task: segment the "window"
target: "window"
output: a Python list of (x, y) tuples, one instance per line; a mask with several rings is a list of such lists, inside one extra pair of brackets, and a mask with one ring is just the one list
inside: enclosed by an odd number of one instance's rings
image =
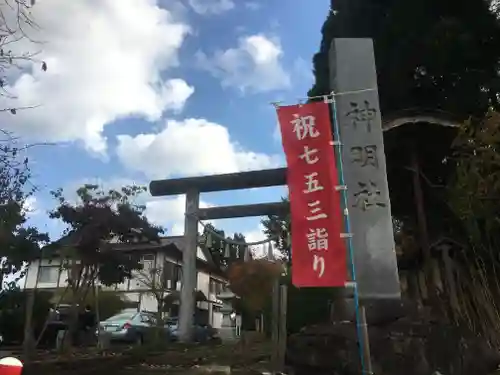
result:
[(141, 314), (141, 322), (152, 325), (156, 325), (156, 321), (155, 317), (149, 314)]
[(59, 266), (41, 266), (39, 269), (38, 278), (38, 282), (43, 283), (50, 283), (57, 282), (59, 277)]
[(218, 288), (217, 281), (213, 279), (210, 279), (209, 290), (210, 293), (216, 294), (218, 293), (217, 288)]
[(137, 316), (137, 312), (127, 312), (125, 313), (121, 313), (113, 316), (107, 319), (107, 321), (126, 320), (132, 320)]
[(141, 257), (141, 263), (143, 264), (143, 268), (146, 270), (150, 270), (150, 269), (154, 268), (154, 266), (155, 256), (152, 254), (146, 254)]
[(224, 287), (223, 283), (218, 280), (214, 279), (210, 279), (210, 293), (217, 294), (215, 295), (222, 293)]
[(163, 283), (167, 288), (176, 289), (177, 283), (182, 281), (182, 266), (165, 260), (163, 267), (163, 272), (162, 277)]
[(173, 279), (174, 265), (173, 263), (166, 261), (164, 263), (162, 272), (163, 276), (163, 284), (166, 285), (167, 285), (169, 280), (171, 281)]
[(174, 269), (173, 278), (174, 283), (181, 281), (182, 281), (182, 266), (178, 265), (174, 265)]

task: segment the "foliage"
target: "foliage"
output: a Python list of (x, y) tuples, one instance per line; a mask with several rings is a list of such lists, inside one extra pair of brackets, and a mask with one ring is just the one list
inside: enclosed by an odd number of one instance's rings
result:
[[(24, 47), (28, 44), (38, 44), (29, 35), (31, 31), (40, 29), (31, 15), (31, 9), (35, 4), (35, 0), (2, 0), (0, 4), (0, 96), (10, 99), (14, 101), (18, 98), (9, 91), (11, 82), (8, 80), (14, 77), (18, 77), (17, 71), (23, 69), (32, 64), (36, 64), (43, 71), (47, 71), (47, 63), (36, 58), (36, 53), (21, 51), (18, 46)], [(32, 108), (35, 106), (22, 107), (12, 106), (11, 107), (0, 109), (1, 113), (7, 111), (16, 116), (18, 111)]]
[(253, 311), (259, 311), (264, 308), (265, 304), (270, 299), (273, 285), (273, 281), (280, 277), (283, 270), (283, 265), (279, 262), (271, 262), (265, 259), (257, 259), (244, 262), (235, 262), (229, 267), (228, 276), (231, 290), (242, 299), (244, 305)]
[(287, 318), (287, 331), (289, 334), (299, 332), (303, 327), (318, 324), (329, 322), (330, 316), (331, 303), (335, 297), (335, 288), (296, 288), (291, 283), (291, 275), (289, 271), (282, 279), (282, 283), (288, 285), (288, 294), (287, 305), (288, 309)]
[(498, 109), (498, 95), (500, 88), (498, 74), (500, 58), (500, 22), (490, 9), (491, 1), (469, 0), (458, 4), (450, 0), (441, 1), (423, 0), (415, 4), (393, 0), (378, 1), (360, 0), (337, 0), (322, 29), (323, 37), (319, 51), (313, 59), (316, 82), (310, 92), (310, 96), (329, 93), (328, 51), (333, 38), (373, 38), (374, 42), (382, 113), (386, 113), (409, 108), (430, 108), (443, 110), (458, 114), (482, 116), (491, 105)]
[(66, 199), (62, 188), (52, 193), (60, 205), (49, 214), (51, 218), (62, 220), (68, 227), (62, 239), (48, 246), (47, 250), (57, 251), (60, 256), (67, 259), (66, 265), (69, 271), (68, 283), (73, 297), (72, 304), (72, 319), (70, 330), (74, 331), (76, 327), (76, 305), (82, 303), (97, 278), (103, 285), (111, 285), (122, 282), (132, 276), (132, 271), (142, 268), (138, 258), (113, 250), (111, 240), (126, 243), (139, 239), (147, 241), (159, 241), (159, 235), (164, 230), (149, 223), (144, 214), (145, 207), (134, 203), (135, 199), (147, 189), (143, 187), (135, 186), (123, 186), (120, 191), (114, 190), (105, 191), (96, 185), (85, 185), (77, 190), (77, 202), (72, 202)]
[[(226, 238), (230, 240), (235, 241), (238, 243), (245, 243), (246, 241), (245, 236), (240, 233), (234, 233), (232, 238), (226, 236), (224, 231), (217, 229), (211, 224), (207, 224), (205, 227), (201, 237), (205, 247), (209, 250), (215, 264), (220, 268), (228, 267), (231, 264), (237, 261), (243, 260), (245, 255), (245, 250), (242, 246), (234, 245), (222, 240), (222, 238)], [(211, 231), (212, 231), (219, 235), (212, 234)], [(228, 253), (230, 257), (227, 257)]]
[[(82, 307), (88, 305), (96, 312), (98, 307), (99, 319), (102, 321), (118, 313), (124, 309), (130, 307), (130, 303), (122, 298), (122, 294), (114, 291), (107, 291), (99, 290), (97, 293), (97, 299), (95, 293), (88, 292), (82, 302)], [(71, 304), (74, 298), (71, 290), (58, 290), (50, 300), (55, 304)]]
[(470, 120), (464, 124), (453, 144), (453, 162), (455, 166), (455, 174), (453, 179), (450, 183), (448, 191), (450, 200), (450, 204), (456, 214), (466, 225), (468, 232), (469, 240), (484, 249), (489, 248), (498, 249), (500, 237), (498, 236), (500, 224), (497, 218), (500, 207), (500, 155), (499, 151), (500, 145), (500, 113), (490, 112), (480, 124), (473, 124)]
[(48, 236), (39, 232), (36, 228), (26, 225), (28, 212), (27, 207), (30, 199), (34, 192), (34, 188), (29, 188), (29, 180), (31, 176), (31, 172), (28, 166), (28, 159), (20, 156), (23, 149), (13, 140), (0, 145), (0, 256), (2, 260), (0, 264), (0, 277), (2, 281), (7, 276), (17, 274), (17, 279), (13, 283), (23, 276), (23, 266), (37, 257), (40, 249), (39, 244), (48, 240)]
[[(39, 243), (48, 241), (48, 236), (39, 232), (35, 227), (26, 226), (26, 209), (35, 189), (30, 184), (31, 171), (28, 167), (28, 160), (24, 155), (26, 150), (35, 145), (20, 145), (18, 139), (5, 130), (1, 130), (0, 143), (0, 254), (2, 260), (0, 264), (1, 281), (8, 275), (18, 274), (14, 283), (23, 276), (22, 270), (24, 265), (38, 256), (39, 252)], [(24, 46), (22, 42), (28, 40), (33, 42), (28, 35), (29, 31), (38, 27), (31, 17), (30, 8), (35, 4), (35, 0), (5, 0), (0, 3), (0, 96), (15, 101), (16, 97), (9, 92), (9, 78), (17, 77), (16, 71), (23, 68), (32, 63), (40, 64), (42, 70), (47, 71), (47, 64), (36, 59), (34, 54), (27, 52), (20, 52), (19, 45)], [(0, 109), (0, 112), (9, 112), (14, 115), (20, 110), (28, 109), (33, 107), (12, 107)]]
[(481, 123), (477, 124), (467, 121), (462, 127), (453, 144), (454, 151), (452, 161), (455, 167), (455, 174), (447, 189), (450, 207), (462, 225), (457, 230), (462, 236), (455, 235), (470, 247), (475, 257), (480, 259), (490, 271), (498, 266), (498, 250), (500, 243), (500, 223), (498, 219), (498, 214), (500, 207), (500, 155), (498, 151), (500, 144), (500, 114), (491, 111)]
[[(288, 211), (286, 214), (276, 215), (271, 215), (261, 221), (264, 228), (264, 232), (268, 238), (279, 235), (278, 240), (274, 241), (275, 248), (280, 251), (282, 260), (286, 262), (290, 265), (292, 260), (291, 257), (291, 250), (290, 235), (291, 231), (290, 214)], [(289, 198), (287, 197), (282, 199), (283, 202), (288, 202)]]
[[(500, 57), (500, 20), (490, 9), (490, 1), (469, 0), (460, 4), (447, 0), (439, 2), (424, 0), (414, 4), (398, 1), (338, 0), (333, 5), (335, 12), (330, 13), (322, 28), (322, 39), (319, 51), (313, 58), (315, 83), (308, 95), (314, 96), (331, 93), (328, 60), (330, 44), (334, 38), (372, 38), (374, 42), (381, 110), (384, 119), (430, 113), (448, 119), (463, 119), (472, 116), (482, 117), (489, 107), (499, 108), (498, 95), (500, 88), (500, 80), (498, 76)], [(441, 163), (450, 155), (450, 144), (455, 135), (449, 128), (443, 129), (439, 126), (419, 123), (405, 126), (389, 131), (384, 135), (392, 213), (408, 227), (415, 227), (415, 206), (413, 202), (413, 176), (412, 157), (414, 152), (420, 165), (429, 228), (442, 233), (442, 211), (445, 207), (442, 187), (446, 186), (450, 172), (449, 165)]]
[[(18, 289), (3, 293), (0, 297), (0, 332), (6, 342), (19, 342), (23, 340), (24, 326), (24, 321), (26, 313), (26, 307), (27, 295), (26, 291), (22, 291)], [(51, 304), (50, 301), (53, 293), (42, 291), (36, 291), (35, 302), (32, 313), (33, 317), (32, 327), (35, 332), (39, 332), (44, 324)]]
[(453, 155), (451, 161), (455, 167), (455, 173), (447, 189), (449, 207), (457, 219), (455, 236), (465, 248), (454, 255), (460, 273), (459, 286), (462, 307), (458, 313), (474, 330), (500, 345), (500, 338), (496, 333), (500, 327), (498, 323), (498, 304), (500, 300), (500, 286), (498, 282), (499, 266), (500, 224), (498, 214), (500, 207), (500, 155), (498, 151), (500, 147), (500, 114), (491, 111), (480, 123), (465, 122), (453, 144)]

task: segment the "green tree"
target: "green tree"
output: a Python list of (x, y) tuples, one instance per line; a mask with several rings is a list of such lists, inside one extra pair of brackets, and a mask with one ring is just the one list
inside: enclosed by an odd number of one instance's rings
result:
[(236, 262), (231, 265), (228, 270), (228, 278), (230, 282), (230, 288), (235, 294), (242, 298), (243, 305), (251, 311), (258, 312), (262, 310), (270, 299), (274, 279), (279, 278), (283, 271), (283, 265), (279, 262), (272, 262), (265, 259), (253, 259), (246, 262)]
[(245, 255), (245, 246), (237, 244), (243, 244), (247, 242), (244, 235), (240, 233), (234, 233), (232, 237), (226, 236), (224, 231), (216, 228), (211, 224), (207, 224), (205, 227), (203, 232), (200, 237), (202, 241), (202, 245), (206, 247), (209, 251), (215, 264), (220, 268), (227, 267), (234, 262), (243, 260)]
[(497, 17), (491, 10), (491, 1), (470, 0), (459, 3), (448, 0), (438, 2), (427, 0), (411, 3), (394, 0), (334, 0), (333, 9), (322, 28), (322, 39), (319, 52), (313, 58), (316, 82), (310, 92), (310, 96), (329, 93), (328, 51), (333, 38), (370, 38), (374, 40), (380, 98), (382, 113), (386, 114), (410, 108), (423, 108), (444, 110), (456, 114), (482, 116), (491, 105), (497, 108), (500, 85), (498, 74), (500, 58), (500, 23)]
[[(470, 116), (482, 117), (490, 107), (499, 108), (500, 79), (498, 75), (500, 56), (500, 21), (492, 11), (490, 1), (470, 0), (457, 4), (449, 0), (438, 2), (424, 0), (414, 4), (393, 0), (338, 0), (333, 3), (334, 12), (330, 13), (322, 28), (322, 38), (320, 48), (313, 58), (315, 82), (309, 93), (310, 97), (331, 92), (328, 54), (332, 40), (336, 38), (372, 38), (374, 42), (381, 110), (384, 120), (402, 113), (406, 115), (436, 113), (442, 116), (464, 119)], [(420, 164), (420, 174), (425, 175), (425, 188), (445, 185), (450, 172), (449, 167), (441, 162), (450, 154), (450, 144), (455, 135), (447, 129), (420, 123), (414, 126), (406, 125), (401, 129), (389, 130), (385, 136), (388, 174), (393, 214), (404, 221), (416, 216), (413, 200), (408, 198), (414, 193), (412, 164), (416, 161)], [(424, 191), (425, 199), (434, 199), (436, 191)], [(429, 202), (428, 207), (434, 207), (436, 202)]]
[(29, 200), (32, 196), (35, 190), (30, 183), (31, 172), (28, 166), (28, 159), (19, 156), (20, 149), (14, 142), (0, 146), (0, 256), (2, 260), (0, 264), (0, 274), (3, 288), (6, 276), (18, 275), (11, 284), (24, 275), (25, 265), (39, 256), (40, 243), (48, 241), (48, 235), (39, 232), (35, 227), (27, 225)]
[[(28, 159), (22, 155), (28, 146), (20, 146), (17, 141), (8, 133), (3, 133), (7, 135), (7, 139), (0, 145), (0, 258), (0, 277), (2, 289), (11, 289), (17, 286), (17, 282), (25, 275), (28, 264), (40, 256), (40, 245), (48, 241), (48, 236), (27, 223), (29, 201), (36, 189), (30, 183), (31, 172), (28, 165)], [(32, 323), (33, 310), (35, 306), (35, 291), (29, 291), (27, 295), (26, 307), (23, 311), (25, 312), (25, 322), (24, 355), (28, 356), (34, 342)], [(11, 280), (6, 282), (7, 277)]]
[(498, 218), (500, 207), (500, 130), (500, 114), (491, 111), (480, 124), (467, 121), (462, 127), (454, 143), (452, 160), (455, 167), (455, 172), (448, 185), (447, 192), (449, 206), (456, 218), (454, 236), (463, 246), (463, 251), (457, 251), (454, 255), (455, 267), (460, 276), (457, 281), (459, 286), (458, 290), (461, 306), (455, 307), (454, 316), (468, 323), (472, 328), (498, 346), (500, 342), (498, 316), (499, 311), (497, 306), (500, 301), (500, 285), (497, 278), (500, 273), (499, 251), (500, 241), (500, 222)]
[[(6, 343), (16, 343), (23, 340), (24, 326), (24, 318), (27, 313), (27, 307), (28, 295), (29, 291), (23, 291), (18, 288), (2, 293), (0, 299), (0, 331)], [(44, 291), (36, 291), (36, 295), (34, 301), (34, 305), (29, 311), (32, 315), (32, 323), (30, 327), (31, 335), (39, 334), (46, 319), (50, 306), (51, 293)]]
[[(110, 290), (103, 290), (100, 286), (97, 291), (89, 292), (82, 302), (82, 304), (91, 306), (98, 315), (99, 320), (102, 321), (118, 313), (124, 309), (136, 307), (135, 303), (125, 300), (122, 293)], [(58, 290), (52, 297), (51, 301), (56, 304), (71, 304), (74, 298), (69, 290)]]
[(121, 243), (127, 243), (138, 239), (148, 241), (159, 241), (159, 234), (164, 232), (162, 228), (152, 225), (143, 214), (146, 207), (135, 204), (135, 199), (147, 190), (138, 186), (125, 186), (118, 190), (105, 191), (97, 185), (85, 185), (77, 190), (78, 202), (71, 202), (64, 197), (64, 191), (60, 189), (52, 193), (58, 201), (58, 207), (50, 213), (50, 218), (62, 220), (68, 227), (63, 238), (50, 245), (47, 249), (55, 251), (66, 260), (68, 271), (68, 282), (73, 298), (73, 322), (70, 333), (74, 333), (77, 312), (76, 305), (82, 302), (97, 279), (104, 285), (111, 285), (122, 282), (127, 278), (132, 277), (132, 271), (142, 269), (138, 259), (114, 250), (110, 241), (117, 241)]
[[(274, 246), (281, 254), (281, 258), (290, 266), (292, 261), (291, 254), (291, 229), (290, 214), (288, 211), (286, 214), (276, 215), (271, 215), (261, 221), (264, 228), (264, 232), (268, 238), (278, 237), (274, 242)], [(282, 198), (282, 202), (288, 202), (289, 198)]]
[[(18, 276), (6, 287), (13, 287), (24, 274), (26, 264), (36, 257), (39, 243), (49, 239), (32, 227), (26, 226), (26, 201), (34, 191), (27, 188), (27, 182), (30, 176), (27, 166), (27, 160), (20, 156), (22, 151), (32, 146), (19, 146), (17, 138), (11, 133), (2, 128), (0, 138), (0, 204), (0, 246), (2, 287), (4, 287), (5, 276), (14, 274)], [(11, 92), (11, 80), (19, 78), (19, 70), (32, 69), (38, 64), (43, 72), (47, 70), (47, 64), (37, 59), (36, 54), (25, 50), (26, 45), (36, 43), (29, 37), (29, 33), (38, 27), (31, 16), (31, 9), (35, 4), (35, 0), (3, 0), (0, 4), (0, 94), (6, 103), (0, 110), (15, 115), (22, 110), (27, 110), (35, 107), (35, 105), (21, 107), (16, 104), (17, 97)], [(28, 301), (26, 309), (24, 355), (27, 360), (30, 346), (34, 341), (32, 336), (31, 321), (32, 311), (34, 307), (35, 291), (28, 292)]]

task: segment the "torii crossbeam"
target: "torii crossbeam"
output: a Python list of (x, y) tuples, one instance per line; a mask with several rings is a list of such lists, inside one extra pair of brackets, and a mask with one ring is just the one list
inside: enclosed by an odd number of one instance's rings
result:
[(196, 287), (196, 259), (198, 236), (198, 220), (246, 217), (282, 214), (288, 212), (288, 203), (282, 202), (216, 207), (200, 209), (199, 202), (201, 193), (277, 186), (286, 185), (286, 168), (273, 169), (225, 174), (151, 181), (149, 189), (152, 196), (168, 196), (186, 194), (185, 227), (184, 231), (185, 243), (183, 255), (181, 299), (179, 327), (179, 340), (188, 343), (191, 339), (191, 332), (193, 324), (193, 313), (195, 306), (194, 294), (192, 292)]

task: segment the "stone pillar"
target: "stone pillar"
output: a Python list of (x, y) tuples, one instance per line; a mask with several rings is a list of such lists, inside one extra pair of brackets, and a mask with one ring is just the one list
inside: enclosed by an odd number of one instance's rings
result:
[(231, 319), (231, 315), (233, 311), (232, 301), (234, 297), (231, 292), (231, 296), (219, 296), (218, 298), (223, 301), (223, 305), (221, 308), (222, 318), (221, 327), (219, 333), (221, 340), (226, 342), (229, 341), (234, 341), (237, 339), (235, 330), (235, 326), (233, 320)]
[(198, 222), (196, 217), (199, 207), (199, 192), (195, 190), (189, 190), (186, 194), (186, 212), (184, 234), (183, 264), (182, 269), (182, 283), (180, 295), (179, 332), (179, 340), (182, 342), (190, 342), (192, 338), (193, 316), (196, 305), (194, 292), (196, 288), (196, 278), (197, 274), (196, 265)]

